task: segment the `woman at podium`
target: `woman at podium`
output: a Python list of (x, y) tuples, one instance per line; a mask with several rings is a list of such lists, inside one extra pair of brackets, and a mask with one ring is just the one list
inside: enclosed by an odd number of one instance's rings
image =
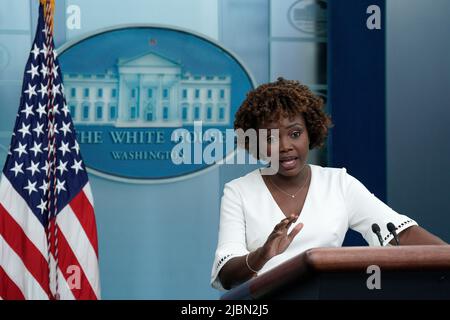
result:
[[(399, 241), (402, 245), (423, 244), (446, 244), (442, 240), (418, 226), (417, 222), (405, 215), (396, 212), (371, 193), (360, 181), (348, 174), (345, 168), (331, 168), (307, 164), (308, 151), (324, 145), (332, 119), (323, 111), (323, 101), (311, 92), (309, 88), (297, 82), (279, 78), (276, 82), (264, 84), (250, 92), (236, 114), (234, 125), (235, 129), (250, 130), (267, 129), (267, 141), (258, 141), (259, 145), (265, 142), (268, 150), (278, 150), (278, 172), (270, 176), (258, 169), (225, 185), (221, 203), (218, 242), (211, 277), (211, 285), (218, 289), (229, 289), (246, 281), (258, 274), (265, 272), (306, 250), (318, 247), (340, 247), (349, 228), (359, 232), (371, 246), (389, 245)], [(393, 230), (388, 230), (387, 224), (391, 224)]]

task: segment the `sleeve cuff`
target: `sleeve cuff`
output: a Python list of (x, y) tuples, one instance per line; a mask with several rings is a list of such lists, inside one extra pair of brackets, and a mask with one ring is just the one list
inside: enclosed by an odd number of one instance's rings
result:
[(216, 255), (216, 258), (214, 262), (211, 277), (211, 286), (216, 289), (223, 291), (227, 291), (223, 287), (218, 276), (219, 273), (222, 268), (225, 264), (226, 262), (235, 257), (243, 256), (249, 252), (246, 250), (241, 249), (232, 253), (229, 253), (220, 255)]
[[(396, 231), (398, 235), (404, 230), (412, 226), (417, 226), (418, 224), (417, 222), (411, 219), (408, 219), (396, 225)], [(393, 239), (393, 235), (388, 231), (384, 231), (386, 232), (382, 232), (384, 246), (387, 246), (392, 239)]]

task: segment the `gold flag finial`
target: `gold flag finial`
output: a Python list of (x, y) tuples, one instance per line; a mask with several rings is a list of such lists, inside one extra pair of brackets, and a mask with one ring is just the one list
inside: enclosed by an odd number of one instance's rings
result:
[(55, 2), (54, 0), (40, 0), (40, 2), (43, 6), (44, 15), (46, 23), (48, 26), (51, 32), (53, 33), (53, 18), (54, 14)]

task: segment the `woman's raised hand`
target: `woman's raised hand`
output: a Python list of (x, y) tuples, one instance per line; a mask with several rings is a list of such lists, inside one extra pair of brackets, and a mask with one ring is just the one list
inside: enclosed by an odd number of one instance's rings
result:
[(265, 243), (261, 248), (260, 254), (264, 260), (268, 261), (273, 257), (285, 251), (290, 244), (303, 227), (303, 223), (300, 223), (293, 228), (288, 235), (288, 231), (291, 225), (297, 221), (298, 215), (294, 214), (284, 219), (279, 223), (275, 226), (272, 232), (268, 237)]

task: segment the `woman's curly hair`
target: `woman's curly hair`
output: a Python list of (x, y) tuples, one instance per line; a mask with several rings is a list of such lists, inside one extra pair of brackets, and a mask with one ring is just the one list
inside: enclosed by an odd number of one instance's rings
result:
[(246, 98), (235, 115), (234, 129), (241, 129), (245, 131), (248, 129), (259, 129), (272, 122), (278, 121), (283, 117), (293, 118), (300, 114), (304, 117), (310, 141), (309, 149), (322, 146), (326, 139), (328, 130), (332, 125), (331, 119), (324, 111), (324, 104), (322, 99), (312, 93), (310, 89), (306, 86), (301, 84), (297, 81), (289, 80), (279, 77), (275, 82), (263, 84), (248, 93)]

